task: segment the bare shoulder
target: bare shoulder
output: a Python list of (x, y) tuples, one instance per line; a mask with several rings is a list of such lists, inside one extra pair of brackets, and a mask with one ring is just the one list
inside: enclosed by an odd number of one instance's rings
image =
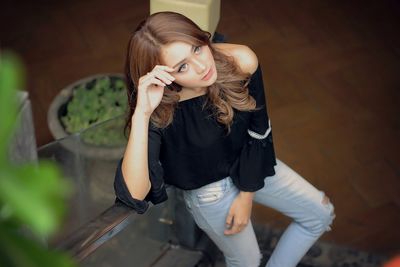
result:
[(214, 45), (212, 46), (218, 48), (221, 52), (225, 53), (228, 55), (233, 56), (234, 59), (237, 64), (243, 72), (253, 74), (256, 70), (258, 66), (258, 59), (255, 53), (252, 49), (245, 45), (238, 44), (222, 43), (216, 43), (211, 45)]

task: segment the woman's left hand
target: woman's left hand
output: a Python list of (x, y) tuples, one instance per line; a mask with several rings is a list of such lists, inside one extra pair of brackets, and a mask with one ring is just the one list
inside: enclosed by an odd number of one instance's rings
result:
[(235, 199), (232, 204), (230, 208), (229, 213), (226, 219), (226, 226), (228, 229), (224, 231), (224, 235), (232, 235), (238, 233), (244, 229), (247, 225), (250, 219), (252, 208), (252, 204), (254, 192), (245, 192), (241, 191)]

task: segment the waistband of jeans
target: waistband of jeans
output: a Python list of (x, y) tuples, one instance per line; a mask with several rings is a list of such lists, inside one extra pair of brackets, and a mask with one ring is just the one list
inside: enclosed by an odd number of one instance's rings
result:
[(194, 192), (206, 189), (207, 188), (209, 188), (220, 185), (226, 185), (227, 189), (228, 189), (233, 186), (233, 184), (232, 180), (230, 176), (226, 176), (228, 177), (222, 178), (222, 179), (205, 185), (199, 188), (194, 189), (190, 190), (186, 190), (184, 191), (190, 192)]

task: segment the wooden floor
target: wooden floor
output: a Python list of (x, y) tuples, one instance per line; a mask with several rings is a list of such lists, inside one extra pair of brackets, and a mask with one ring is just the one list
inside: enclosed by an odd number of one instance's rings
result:
[[(263, 69), (269, 107), (278, 157), (327, 194), (335, 205), (337, 216), (331, 231), (323, 236), (324, 240), (367, 250), (388, 253), (400, 251), (400, 161), (399, 151), (400, 123), (399, 111), (400, 97), (400, 3), (394, 0), (380, 1), (333, 1), (311, 0), (303, 1), (223, 0), (219, 25), (217, 30), (228, 38), (228, 42), (248, 45), (256, 52)], [(26, 1), (26, 3), (2, 4), (0, 14), (1, 48), (11, 48), (19, 52), (27, 67), (27, 89), (32, 99), (38, 146), (53, 140), (46, 125), (46, 113), (51, 100), (61, 88), (80, 78), (96, 73), (121, 72), (128, 35), (149, 12), (148, 1), (120, 0), (108, 1), (104, 0), (64, 1)], [(256, 218), (282, 227), (288, 221), (274, 212), (256, 205), (254, 214)]]

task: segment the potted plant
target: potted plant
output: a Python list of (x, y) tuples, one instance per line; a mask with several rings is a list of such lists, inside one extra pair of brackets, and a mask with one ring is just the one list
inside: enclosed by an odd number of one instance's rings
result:
[(123, 135), (123, 126), (124, 120), (123, 116), (127, 108), (127, 103), (125, 83), (121, 74), (98, 74), (77, 81), (62, 89), (52, 102), (48, 111), (48, 122), (49, 128), (55, 139), (60, 139), (72, 134), (78, 138), (68, 138), (69, 142), (64, 142), (66, 147), (69, 149), (91, 157), (110, 158), (114, 159), (121, 156), (126, 140)]

